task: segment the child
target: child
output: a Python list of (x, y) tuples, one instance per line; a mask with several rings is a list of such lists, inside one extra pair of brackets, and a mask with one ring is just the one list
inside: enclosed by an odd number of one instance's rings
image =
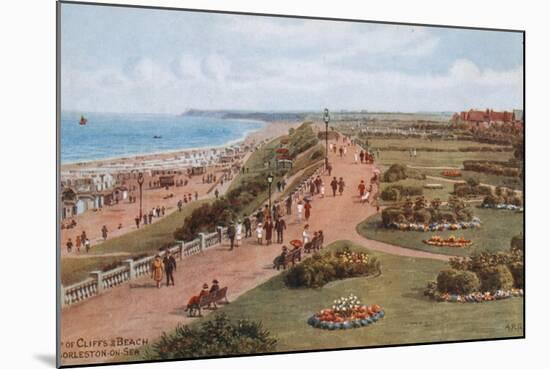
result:
[(263, 231), (262, 224), (260, 223), (258, 223), (256, 230), (257, 237), (257, 241), (260, 246), (262, 243), (263, 235)]

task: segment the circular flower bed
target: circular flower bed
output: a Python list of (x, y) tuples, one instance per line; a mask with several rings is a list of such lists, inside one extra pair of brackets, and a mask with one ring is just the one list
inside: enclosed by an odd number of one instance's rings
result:
[(494, 293), (488, 292), (483, 293), (481, 292), (476, 292), (469, 294), (464, 295), (444, 293), (436, 293), (430, 297), (437, 301), (442, 302), (455, 302), (462, 303), (479, 302), (477, 303), (506, 299), (514, 297), (519, 297), (523, 296), (523, 289), (514, 289), (516, 288), (506, 291), (498, 290)]
[(423, 243), (433, 246), (442, 247), (466, 247), (472, 245), (472, 241), (464, 239), (463, 237), (457, 238), (453, 235), (445, 239), (439, 236), (435, 235), (427, 240), (423, 240)]
[(480, 228), (481, 226), (481, 222), (479, 218), (473, 217), (472, 221), (467, 222), (447, 223), (432, 223), (428, 224), (418, 223), (396, 223), (396, 222), (388, 224), (388, 228), (392, 228), (404, 231), (414, 231), (429, 232), (451, 230), (469, 229)]
[(379, 305), (362, 305), (356, 296), (352, 294), (348, 297), (343, 297), (334, 301), (334, 305), (331, 308), (323, 309), (312, 316), (307, 320), (308, 324), (315, 328), (325, 329), (330, 330), (347, 329), (363, 327), (374, 323), (386, 315)]
[(444, 170), (442, 173), (443, 176), (448, 177), (459, 177), (461, 176), (461, 172), (457, 170)]

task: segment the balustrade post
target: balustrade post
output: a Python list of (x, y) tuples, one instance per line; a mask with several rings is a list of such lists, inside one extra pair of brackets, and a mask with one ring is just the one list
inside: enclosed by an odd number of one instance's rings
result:
[(60, 296), (60, 304), (61, 308), (64, 308), (66, 304), (65, 303), (65, 289), (63, 285), (64, 284), (60, 284), (59, 290)]
[(218, 237), (218, 241), (221, 245), (222, 242), (223, 228), (222, 226), (217, 226), (216, 231), (217, 229)]
[(132, 280), (136, 278), (136, 273), (134, 267), (134, 260), (132, 259), (128, 259), (123, 261), (123, 264), (128, 268), (129, 272), (129, 280)]
[(92, 271), (90, 274), (91, 277), (94, 278), (95, 281), (97, 286), (97, 292), (98, 294), (102, 292), (104, 288), (103, 285), (103, 280), (102, 275), (103, 277), (103, 272), (101, 271)]
[(182, 260), (184, 255), (183, 256), (184, 250), (184, 241), (177, 241), (179, 245), (179, 259)]
[(206, 246), (206, 235), (203, 233), (199, 233), (200, 245), (200, 252), (203, 252), (205, 250)]

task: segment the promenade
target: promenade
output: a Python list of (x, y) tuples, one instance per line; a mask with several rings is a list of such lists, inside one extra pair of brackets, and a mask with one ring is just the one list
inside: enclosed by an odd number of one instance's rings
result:
[[(272, 268), (272, 261), (281, 251), (281, 244), (257, 245), (254, 237), (245, 240), (241, 246), (230, 252), (228, 243), (179, 261), (175, 275), (175, 286), (157, 288), (149, 277), (144, 277), (109, 290), (82, 303), (63, 310), (61, 318), (61, 342), (74, 341), (82, 337), (88, 340), (110, 340), (119, 337), (131, 339), (147, 339), (151, 343), (165, 331), (170, 331), (179, 324), (185, 324), (197, 319), (188, 317), (184, 309), (189, 297), (198, 293), (205, 282), (210, 285), (213, 279), (219, 280), (221, 287), (228, 286), (228, 300), (232, 301), (251, 289), (273, 277), (278, 272)], [(356, 231), (355, 226), (377, 210), (369, 204), (359, 202), (357, 187), (361, 179), (367, 181), (373, 176), (374, 165), (354, 164), (352, 150), (348, 150), (347, 156), (342, 158), (338, 155), (330, 153), (329, 159), (333, 166), (332, 176), (343, 177), (346, 185), (343, 195), (333, 197), (329, 184), (332, 177), (322, 176), (326, 189), (326, 196), (322, 199), (318, 194), (314, 198), (309, 222), (311, 235), (314, 231), (323, 230), (325, 237), (325, 246), (336, 240), (349, 240), (373, 250), (404, 256), (448, 260), (447, 256), (403, 248), (363, 238)], [(301, 239), (304, 223), (298, 224), (295, 217), (295, 207), (292, 216), (284, 216), (288, 227), (285, 233), (285, 242), (296, 238)], [(64, 361), (65, 364), (82, 364), (97, 361), (97, 358)]]

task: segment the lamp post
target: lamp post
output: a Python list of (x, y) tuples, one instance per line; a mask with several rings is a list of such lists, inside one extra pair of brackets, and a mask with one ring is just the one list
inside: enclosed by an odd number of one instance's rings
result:
[(138, 175), (137, 181), (139, 186), (140, 200), (140, 210), (139, 215), (141, 221), (142, 215), (142, 186), (144, 182), (143, 172), (142, 174), (141, 171)]
[(271, 186), (274, 178), (272, 174), (271, 173), (266, 178), (268, 183), (269, 197), (269, 201), (268, 203), (269, 209), (270, 214), (272, 210), (271, 207)]
[(324, 114), (325, 130), (325, 141), (326, 146), (325, 159), (325, 169), (328, 169), (328, 163), (329, 165), (328, 156), (328, 125), (330, 120), (329, 111), (326, 107), (324, 110)]

